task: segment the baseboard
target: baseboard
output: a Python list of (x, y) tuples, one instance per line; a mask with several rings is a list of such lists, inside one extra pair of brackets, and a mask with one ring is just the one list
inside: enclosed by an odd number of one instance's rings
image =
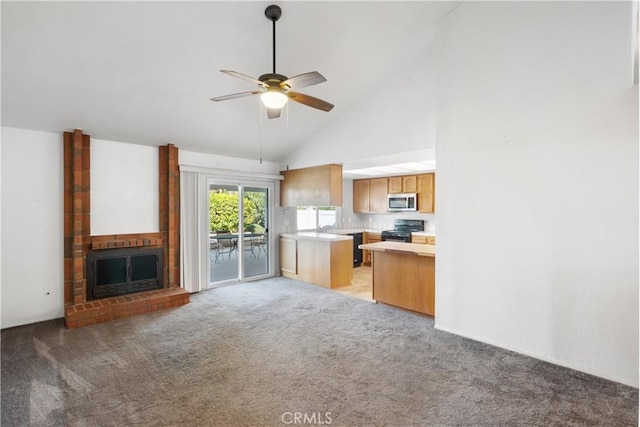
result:
[(565, 362), (550, 358), (541, 355), (507, 346), (501, 343), (498, 343), (491, 340), (480, 337), (472, 336), (454, 329), (438, 325), (436, 321), (434, 328), (438, 330), (456, 335), (500, 348), (553, 364), (602, 378), (636, 388), (638, 388), (638, 381), (631, 382), (626, 378), (621, 378), (614, 376), (609, 373), (600, 371), (595, 369), (578, 365), (569, 364)]

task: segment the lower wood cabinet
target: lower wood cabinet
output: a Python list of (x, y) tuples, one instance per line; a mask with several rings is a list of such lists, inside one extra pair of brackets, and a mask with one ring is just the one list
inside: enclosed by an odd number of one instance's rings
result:
[(373, 299), (379, 302), (429, 315), (435, 317), (435, 257), (417, 255), (413, 253), (394, 251), (374, 251), (373, 278)]
[(280, 237), (281, 272), (282, 276), (295, 279), (329, 288), (335, 288), (350, 285), (353, 275), (353, 238), (332, 240), (320, 238), (295, 237), (295, 234), (288, 234)]
[(280, 257), (281, 271), (292, 274), (297, 274), (297, 240), (289, 238), (281, 237), (280, 242)]
[[(363, 243), (376, 243), (381, 241), (381, 234), (372, 232), (365, 232), (363, 235)], [(371, 251), (367, 250), (363, 250), (363, 265), (372, 265), (372, 256)]]
[(435, 236), (412, 236), (411, 241), (412, 243), (425, 244), (435, 245)]

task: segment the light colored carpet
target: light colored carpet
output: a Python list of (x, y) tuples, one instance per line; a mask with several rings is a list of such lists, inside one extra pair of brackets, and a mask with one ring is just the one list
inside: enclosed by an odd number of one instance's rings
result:
[(191, 305), (74, 330), (65, 330), (59, 320), (2, 330), (2, 426), (272, 426), (295, 425), (296, 412), (301, 422), (347, 426), (571, 425), (638, 425), (638, 390), (435, 330), (432, 319), (281, 277), (208, 290), (191, 296)]

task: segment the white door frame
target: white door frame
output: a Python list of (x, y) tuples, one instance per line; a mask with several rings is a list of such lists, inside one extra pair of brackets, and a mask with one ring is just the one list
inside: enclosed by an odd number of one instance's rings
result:
[[(206, 283), (204, 289), (212, 288), (240, 282), (257, 280), (275, 276), (275, 258), (274, 254), (275, 242), (273, 230), (274, 226), (275, 200), (275, 180), (265, 180), (224, 176), (204, 173), (201, 180), (201, 189), (200, 193), (203, 201), (201, 208), (199, 234), (209, 236), (209, 192), (212, 184), (218, 184), (238, 187), (239, 194), (243, 194), (246, 187), (258, 187), (267, 189), (267, 240), (268, 250), (268, 270), (266, 274), (248, 277), (244, 277), (244, 265), (242, 256), (238, 256), (238, 276), (231, 279), (215, 282), (211, 282), (210, 272), (209, 243), (208, 239), (201, 238), (201, 265), (206, 268)], [(243, 221), (243, 203), (239, 205), (239, 226), (242, 233)]]

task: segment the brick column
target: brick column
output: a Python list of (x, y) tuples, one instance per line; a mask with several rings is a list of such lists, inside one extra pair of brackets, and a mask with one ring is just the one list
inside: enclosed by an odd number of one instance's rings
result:
[(86, 300), (86, 288), (85, 261), (90, 241), (90, 136), (83, 134), (81, 130), (76, 129), (72, 132), (64, 132), (63, 140), (64, 164), (64, 254), (65, 304), (80, 304)]
[(159, 227), (165, 249), (165, 287), (180, 287), (180, 269), (179, 265), (180, 259), (180, 202), (179, 189), (180, 185), (179, 178), (178, 153), (178, 148), (171, 144), (159, 147), (159, 220), (160, 222)]

